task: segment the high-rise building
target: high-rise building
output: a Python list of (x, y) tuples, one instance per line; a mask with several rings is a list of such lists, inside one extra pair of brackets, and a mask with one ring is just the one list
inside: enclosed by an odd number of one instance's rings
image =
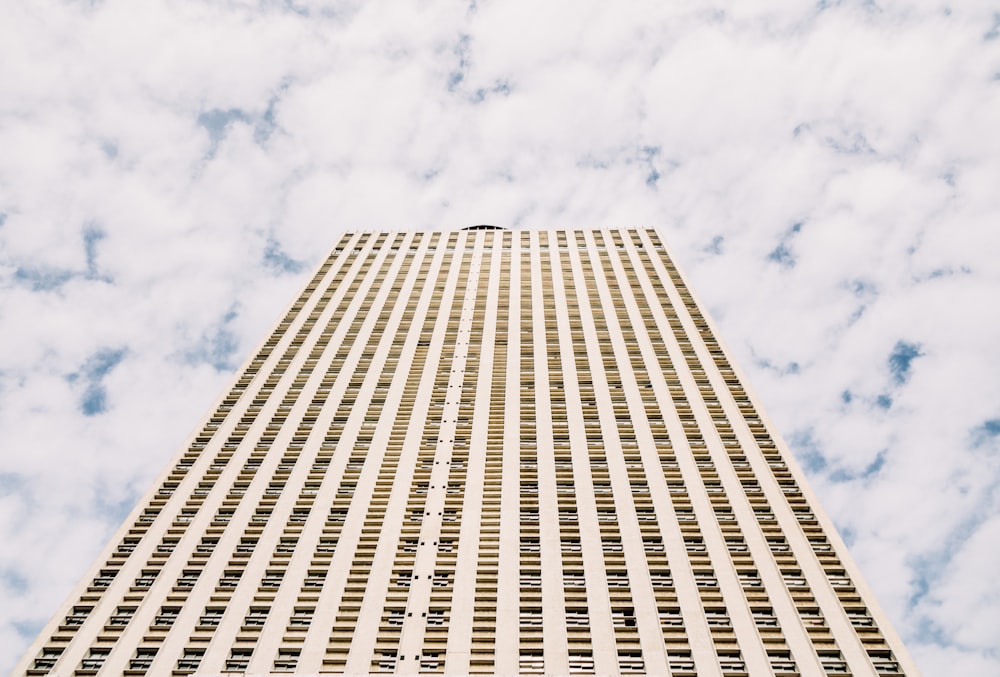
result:
[(16, 669), (14, 675), (351, 674), (644, 674), (660, 676), (918, 675), (842, 544), (652, 229), (508, 231), (483, 226), (458, 231), (345, 234), (302, 293), (121, 529)]

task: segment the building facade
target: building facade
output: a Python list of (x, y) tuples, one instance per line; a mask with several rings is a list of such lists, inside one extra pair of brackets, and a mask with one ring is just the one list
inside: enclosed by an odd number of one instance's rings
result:
[(428, 674), (733, 676), (918, 675), (834, 530), (684, 283), (654, 230), (629, 228), (586, 231), (513, 231), (479, 227), (462, 231), (347, 233), (187, 444), (177, 455), (16, 669), (14, 675)]

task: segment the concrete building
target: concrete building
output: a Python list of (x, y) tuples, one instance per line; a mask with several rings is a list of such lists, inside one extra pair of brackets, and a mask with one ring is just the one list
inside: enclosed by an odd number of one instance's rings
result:
[(737, 676), (918, 675), (795, 464), (681, 278), (654, 229), (509, 231), (483, 226), (461, 231), (345, 234), (197, 431), (148, 493), (13, 673), (20, 675), (416, 674)]

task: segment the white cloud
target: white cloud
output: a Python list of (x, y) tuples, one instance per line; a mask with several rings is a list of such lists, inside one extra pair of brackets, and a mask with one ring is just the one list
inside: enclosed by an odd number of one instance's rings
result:
[[(1000, 420), (1000, 326), (992, 309), (1000, 292), (1000, 192), (1000, 47), (995, 10), (987, 1), (948, 8), (936, 2), (741, 3), (725, 10), (691, 2), (657, 3), (439, 3), (223, 2), (47, 2), (6, 2), (0, 10), (0, 354), (0, 667), (9, 666), (82, 572), (104, 540), (343, 230), (370, 227), (450, 227), (479, 223), (574, 227), (626, 224), (658, 225), (781, 430), (802, 455), (818, 492), (927, 676), (1000, 672), (1000, 642), (989, 621), (1000, 613), (994, 581), (1000, 434), (986, 422)], [(88, 417), (82, 409), (88, 385), (66, 378), (106, 351), (125, 350), (122, 361), (99, 380), (106, 410)], [(906, 380), (894, 379), (889, 358), (900, 341), (920, 347)], [(297, 273), (275, 263), (302, 262)]]

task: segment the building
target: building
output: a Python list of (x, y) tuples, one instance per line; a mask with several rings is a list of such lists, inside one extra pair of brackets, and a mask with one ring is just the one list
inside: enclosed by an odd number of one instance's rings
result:
[(645, 674), (666, 676), (917, 675), (917, 671), (853, 565), (842, 543), (682, 280), (654, 230), (507, 231), (483, 226), (456, 232), (354, 233), (341, 240), (202, 425), (133, 512), (93, 568), (14, 671), (19, 675), (337, 674)]

